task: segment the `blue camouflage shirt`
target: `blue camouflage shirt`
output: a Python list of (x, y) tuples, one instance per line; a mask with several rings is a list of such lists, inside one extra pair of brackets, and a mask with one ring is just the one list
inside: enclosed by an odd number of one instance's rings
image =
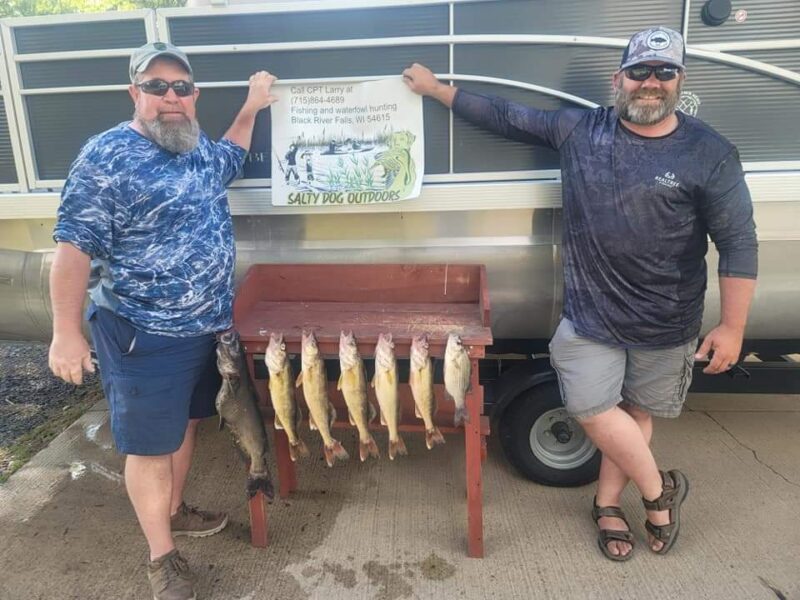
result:
[(231, 327), (235, 250), (226, 187), (240, 171), (246, 154), (244, 149), (225, 139), (215, 144), (201, 133), (198, 146), (187, 154), (173, 154), (134, 130), (125, 122), (88, 140), (72, 166), (62, 191), (62, 200), (53, 237), (57, 241), (70, 243), (92, 258), (92, 274), (89, 285), (90, 297), (95, 304), (113, 311), (144, 331), (175, 337), (186, 337), (210, 333)]
[(701, 121), (678, 112), (679, 125), (671, 134), (658, 138), (641, 137), (622, 126), (614, 108), (539, 110), (497, 98), (458, 91), (453, 104), (453, 112), (476, 124), (513, 140), (546, 146), (559, 152), (562, 179), (564, 295), (563, 315), (571, 320), (578, 334), (614, 346), (662, 348), (679, 346), (699, 336), (707, 278), (705, 259), (708, 235), (714, 242), (720, 255), (718, 271), (721, 277), (755, 278), (757, 273), (757, 245), (751, 200), (735, 146)]

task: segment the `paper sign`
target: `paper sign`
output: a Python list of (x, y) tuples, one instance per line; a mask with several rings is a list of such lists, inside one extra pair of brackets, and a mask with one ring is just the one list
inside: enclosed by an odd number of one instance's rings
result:
[(351, 83), (276, 85), (273, 89), (279, 101), (271, 106), (272, 130), (272, 204), (277, 205), (333, 206), (390, 202), (416, 197), (420, 194), (424, 165), (423, 115), (422, 98), (408, 89), (401, 77), (369, 82)]

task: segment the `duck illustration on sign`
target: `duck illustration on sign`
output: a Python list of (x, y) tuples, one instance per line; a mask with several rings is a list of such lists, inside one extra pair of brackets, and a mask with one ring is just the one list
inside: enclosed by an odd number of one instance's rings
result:
[(378, 153), (375, 157), (375, 165), (383, 168), (385, 187), (390, 191), (396, 191), (402, 197), (407, 197), (416, 182), (416, 174), (415, 165), (410, 152), (411, 147), (415, 139), (414, 134), (408, 131), (395, 133), (390, 137), (388, 150)]

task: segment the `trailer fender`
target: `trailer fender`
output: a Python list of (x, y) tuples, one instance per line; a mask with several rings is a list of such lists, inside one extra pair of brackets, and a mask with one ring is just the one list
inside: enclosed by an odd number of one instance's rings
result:
[(490, 417), (493, 423), (499, 422), (506, 410), (521, 393), (545, 382), (556, 380), (556, 375), (547, 357), (523, 360), (504, 373), (493, 385), (492, 389), (493, 405)]

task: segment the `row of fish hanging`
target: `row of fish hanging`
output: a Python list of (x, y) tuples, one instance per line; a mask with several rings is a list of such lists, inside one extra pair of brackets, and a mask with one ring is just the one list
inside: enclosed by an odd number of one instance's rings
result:
[[(349, 459), (348, 453), (331, 434), (331, 428), (337, 417), (335, 408), (329, 400), (325, 365), (314, 334), (303, 332), (301, 346), (301, 372), (294, 378), (281, 333), (272, 333), (264, 359), (269, 372), (269, 391), (275, 414), (275, 427), (286, 432), (291, 460), (310, 455), (308, 449), (297, 433), (303, 417), (294, 392), (295, 387), (301, 388), (308, 408), (310, 429), (318, 431), (322, 439), (327, 466), (333, 466), (336, 461)], [(341, 373), (337, 385), (343, 396), (348, 409), (350, 423), (358, 430), (360, 460), (364, 461), (369, 457), (379, 458), (379, 450), (368, 427), (376, 415), (375, 407), (368, 401), (367, 386), (373, 386), (380, 408), (380, 423), (389, 430), (388, 454), (390, 459), (407, 454), (406, 446), (399, 432), (400, 407), (396, 358), (391, 334), (380, 334), (375, 350), (375, 374), (371, 382), (367, 382), (366, 371), (353, 334), (342, 332), (340, 336), (339, 355)], [(433, 382), (433, 372), (427, 336), (414, 336), (411, 344), (409, 382), (415, 406), (416, 416), (424, 421), (426, 445), (430, 449), (445, 442), (443, 436), (433, 421), (437, 408)], [(459, 335), (452, 334), (448, 337), (444, 361), (444, 380), (446, 393), (455, 403), (454, 426), (458, 427), (469, 421), (465, 399), (470, 383), (470, 359)]]

